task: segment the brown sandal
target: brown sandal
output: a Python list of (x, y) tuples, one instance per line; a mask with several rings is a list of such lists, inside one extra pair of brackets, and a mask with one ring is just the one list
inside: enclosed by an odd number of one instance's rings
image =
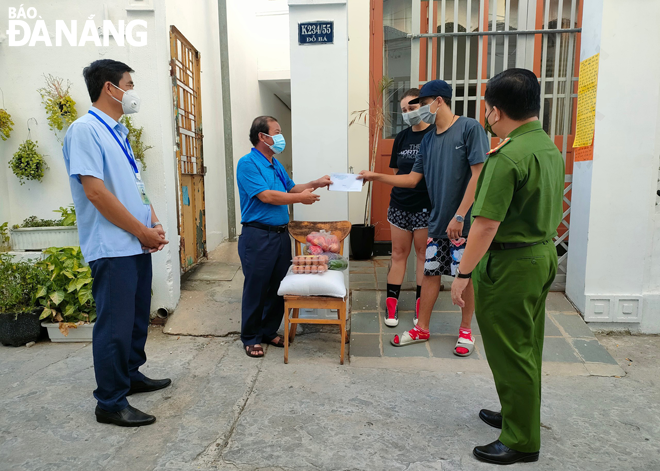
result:
[(279, 337), (279, 341), (278, 342), (274, 342), (274, 339), (268, 340), (270, 341), (265, 342), (266, 344), (274, 346), (280, 348), (284, 348), (285, 344), (284, 339), (282, 336), (277, 336)]
[[(264, 351), (262, 347), (253, 345), (247, 345), (249, 346), (245, 346), (246, 355), (251, 358), (263, 358), (264, 356)], [(261, 354), (254, 355), (251, 353), (256, 352)]]

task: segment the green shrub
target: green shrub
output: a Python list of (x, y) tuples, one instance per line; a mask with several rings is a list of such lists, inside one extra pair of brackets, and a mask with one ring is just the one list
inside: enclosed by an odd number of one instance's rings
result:
[(6, 251), (9, 245), (10, 239), (10, 238), (8, 230), (8, 222), (4, 222), (4, 223), (0, 225), (0, 252), (5, 251)]
[(77, 221), (75, 207), (73, 203), (66, 208), (62, 207), (56, 210), (53, 210), (53, 212), (59, 213), (62, 217), (60, 225), (63, 226), (75, 226)]
[(142, 136), (144, 128), (135, 126), (131, 117), (124, 115), (119, 121), (126, 126), (129, 132), (128, 138), (136, 161), (140, 162), (143, 172), (147, 167), (145, 157), (145, 152), (154, 147), (143, 144)]
[(52, 247), (43, 252), (48, 256), (36, 265), (49, 274), (47, 282), (40, 286), (35, 296), (44, 308), (40, 318), (49, 320), (53, 322), (93, 322), (96, 317), (96, 308), (92, 293), (92, 285), (93, 281), (90, 267), (86, 265), (79, 247)]
[(16, 224), (12, 226), (13, 229), (26, 228), (49, 227), (62, 226), (62, 219), (41, 219), (36, 216), (30, 216), (23, 221), (20, 225)]
[(20, 313), (33, 311), (39, 304), (36, 300), (36, 295), (40, 286), (47, 282), (48, 278), (47, 274), (41, 269), (34, 264), (26, 261), (15, 261), (14, 258), (6, 254), (0, 254), (0, 313)]

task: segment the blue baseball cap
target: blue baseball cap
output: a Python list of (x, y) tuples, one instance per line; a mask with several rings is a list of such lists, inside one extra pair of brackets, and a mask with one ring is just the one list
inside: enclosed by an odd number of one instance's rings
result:
[(438, 96), (452, 99), (452, 89), (450, 85), (443, 80), (433, 80), (428, 82), (423, 85), (420, 91), (420, 97), (410, 100), (409, 104), (418, 104), (422, 98), (431, 97), (438, 97)]

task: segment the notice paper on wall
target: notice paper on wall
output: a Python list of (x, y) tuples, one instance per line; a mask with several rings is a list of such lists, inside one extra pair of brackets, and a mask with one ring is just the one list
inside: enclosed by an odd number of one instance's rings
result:
[(591, 146), (593, 140), (595, 124), (598, 73), (599, 61), (599, 54), (596, 54), (580, 62), (578, 89), (578, 99), (576, 123), (576, 133), (573, 145), (574, 148)]
[(327, 188), (331, 191), (356, 192), (361, 192), (363, 185), (363, 180), (358, 180), (356, 174), (338, 173), (333, 173), (329, 175), (333, 183)]

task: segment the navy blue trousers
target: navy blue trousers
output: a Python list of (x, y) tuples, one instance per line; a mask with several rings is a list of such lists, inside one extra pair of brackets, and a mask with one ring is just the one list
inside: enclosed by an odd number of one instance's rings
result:
[(238, 244), (238, 249), (245, 278), (242, 299), (242, 319), (241, 338), (245, 346), (257, 344), (275, 339), (284, 314), (284, 299), (276, 294), (280, 284), (291, 264), (291, 242), (288, 232), (278, 233), (257, 228), (244, 226)]
[(152, 269), (150, 253), (125, 257), (103, 258), (90, 262), (93, 279), (92, 293), (96, 303), (97, 317), (93, 331), (93, 358), (97, 389), (93, 392), (100, 408), (112, 412), (121, 410), (128, 406), (126, 395), (130, 389), (131, 381), (139, 381), (145, 378), (138, 370), (146, 361), (145, 346), (148, 330), (151, 299)]

